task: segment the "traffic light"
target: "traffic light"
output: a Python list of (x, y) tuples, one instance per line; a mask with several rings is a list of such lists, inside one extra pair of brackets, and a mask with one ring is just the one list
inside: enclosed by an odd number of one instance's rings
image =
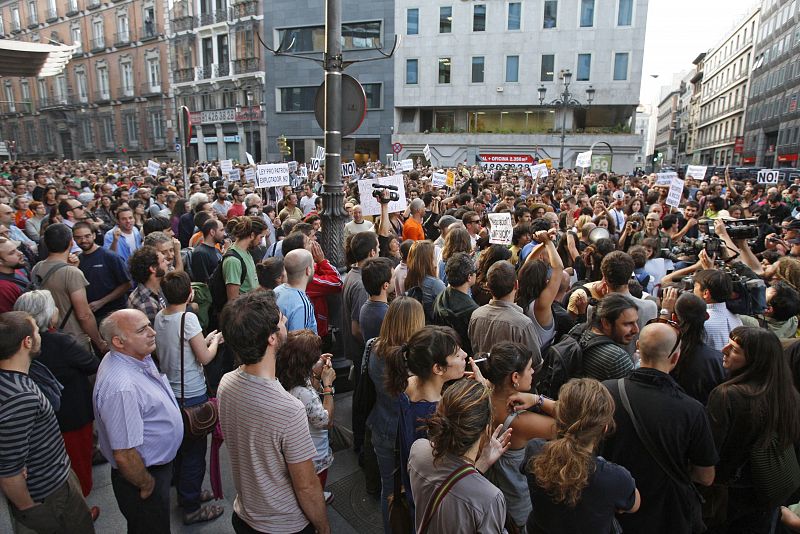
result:
[(283, 134), (277, 138), (277, 143), (279, 150), (282, 155), (291, 155), (291, 149), (288, 144), (285, 136)]
[(652, 158), (652, 161), (654, 164), (657, 163), (660, 158), (660, 153), (657, 151), (655, 151)]

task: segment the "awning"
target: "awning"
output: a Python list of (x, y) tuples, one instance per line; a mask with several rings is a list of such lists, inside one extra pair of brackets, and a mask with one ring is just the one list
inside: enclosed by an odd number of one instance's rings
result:
[(0, 39), (0, 76), (25, 77), (44, 77), (57, 75), (62, 72), (72, 56), (75, 46), (65, 45), (56, 45)]

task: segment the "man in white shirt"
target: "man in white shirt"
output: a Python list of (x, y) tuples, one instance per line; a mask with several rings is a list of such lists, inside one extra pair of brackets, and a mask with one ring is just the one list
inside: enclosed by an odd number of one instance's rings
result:
[(315, 203), (317, 196), (313, 191), (311, 184), (305, 184), (304, 189), (304, 193), (303, 197), (299, 200), (299, 206), (303, 213), (304, 218), (308, 214), (315, 209)]
[(696, 272), (694, 276), (694, 294), (702, 298), (707, 305), (708, 320), (704, 323), (708, 345), (719, 352), (728, 344), (730, 332), (735, 328), (742, 325), (742, 321), (727, 309), (726, 302), (730, 297), (733, 291), (732, 282), (728, 274), (718, 270), (708, 269)]
[(374, 224), (370, 221), (364, 219), (362, 209), (360, 205), (353, 206), (353, 220), (345, 224), (345, 241), (350, 235), (362, 232), (374, 230)]
[(612, 194), (613, 202), (613, 206), (608, 212), (614, 221), (617, 232), (622, 232), (626, 221), (626, 216), (624, 212), (624, 191), (618, 190)]

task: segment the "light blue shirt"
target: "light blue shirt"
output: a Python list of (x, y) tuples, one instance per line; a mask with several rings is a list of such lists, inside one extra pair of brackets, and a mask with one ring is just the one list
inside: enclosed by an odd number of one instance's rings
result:
[(287, 284), (283, 284), (274, 289), (278, 306), (283, 314), (287, 317), (286, 331), (291, 331), (305, 329), (311, 329), (316, 335), (317, 331), (317, 323), (314, 311), (314, 308), (305, 292), (291, 287)]
[(93, 403), (99, 447), (103, 455), (114, 468), (118, 467), (113, 456), (113, 451), (135, 448), (146, 466), (163, 465), (174, 459), (182, 441), (184, 432), (182, 417), (177, 403), (166, 376), (159, 373), (150, 355), (141, 360), (111, 350), (102, 360), (98, 369), (93, 394)]
[(16, 224), (11, 224), (9, 227), (9, 234), (12, 240), (16, 241), (21, 242), (29, 246), (36, 247), (36, 243), (29, 238), (24, 233)]
[[(116, 252), (125, 262), (127, 264), (129, 257), (142, 246), (142, 238), (138, 229), (134, 226), (132, 230), (134, 237), (135, 245), (135, 249), (131, 250), (123, 233), (118, 240)], [(113, 239), (114, 230), (118, 228), (116, 225), (115, 227), (107, 231), (104, 236), (104, 242), (103, 247), (110, 250)]]

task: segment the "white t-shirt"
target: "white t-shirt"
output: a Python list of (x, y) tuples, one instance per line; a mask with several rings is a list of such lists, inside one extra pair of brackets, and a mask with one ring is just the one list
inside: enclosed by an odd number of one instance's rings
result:
[[(180, 326), (182, 313), (166, 314), (163, 309), (156, 316), (154, 322), (154, 328), (156, 332), (156, 342), (161, 371), (166, 375), (176, 398), (181, 399), (180, 347), (179, 343), (180, 333)], [(194, 313), (187, 311), (184, 330), (184, 395), (186, 399), (197, 397), (206, 393), (207, 389), (202, 366), (198, 363), (189, 342), (194, 337), (202, 331), (198, 318)]]
[(136, 244), (135, 233), (132, 231), (129, 233), (122, 232), (122, 235), (126, 242), (131, 253), (137, 250)]

